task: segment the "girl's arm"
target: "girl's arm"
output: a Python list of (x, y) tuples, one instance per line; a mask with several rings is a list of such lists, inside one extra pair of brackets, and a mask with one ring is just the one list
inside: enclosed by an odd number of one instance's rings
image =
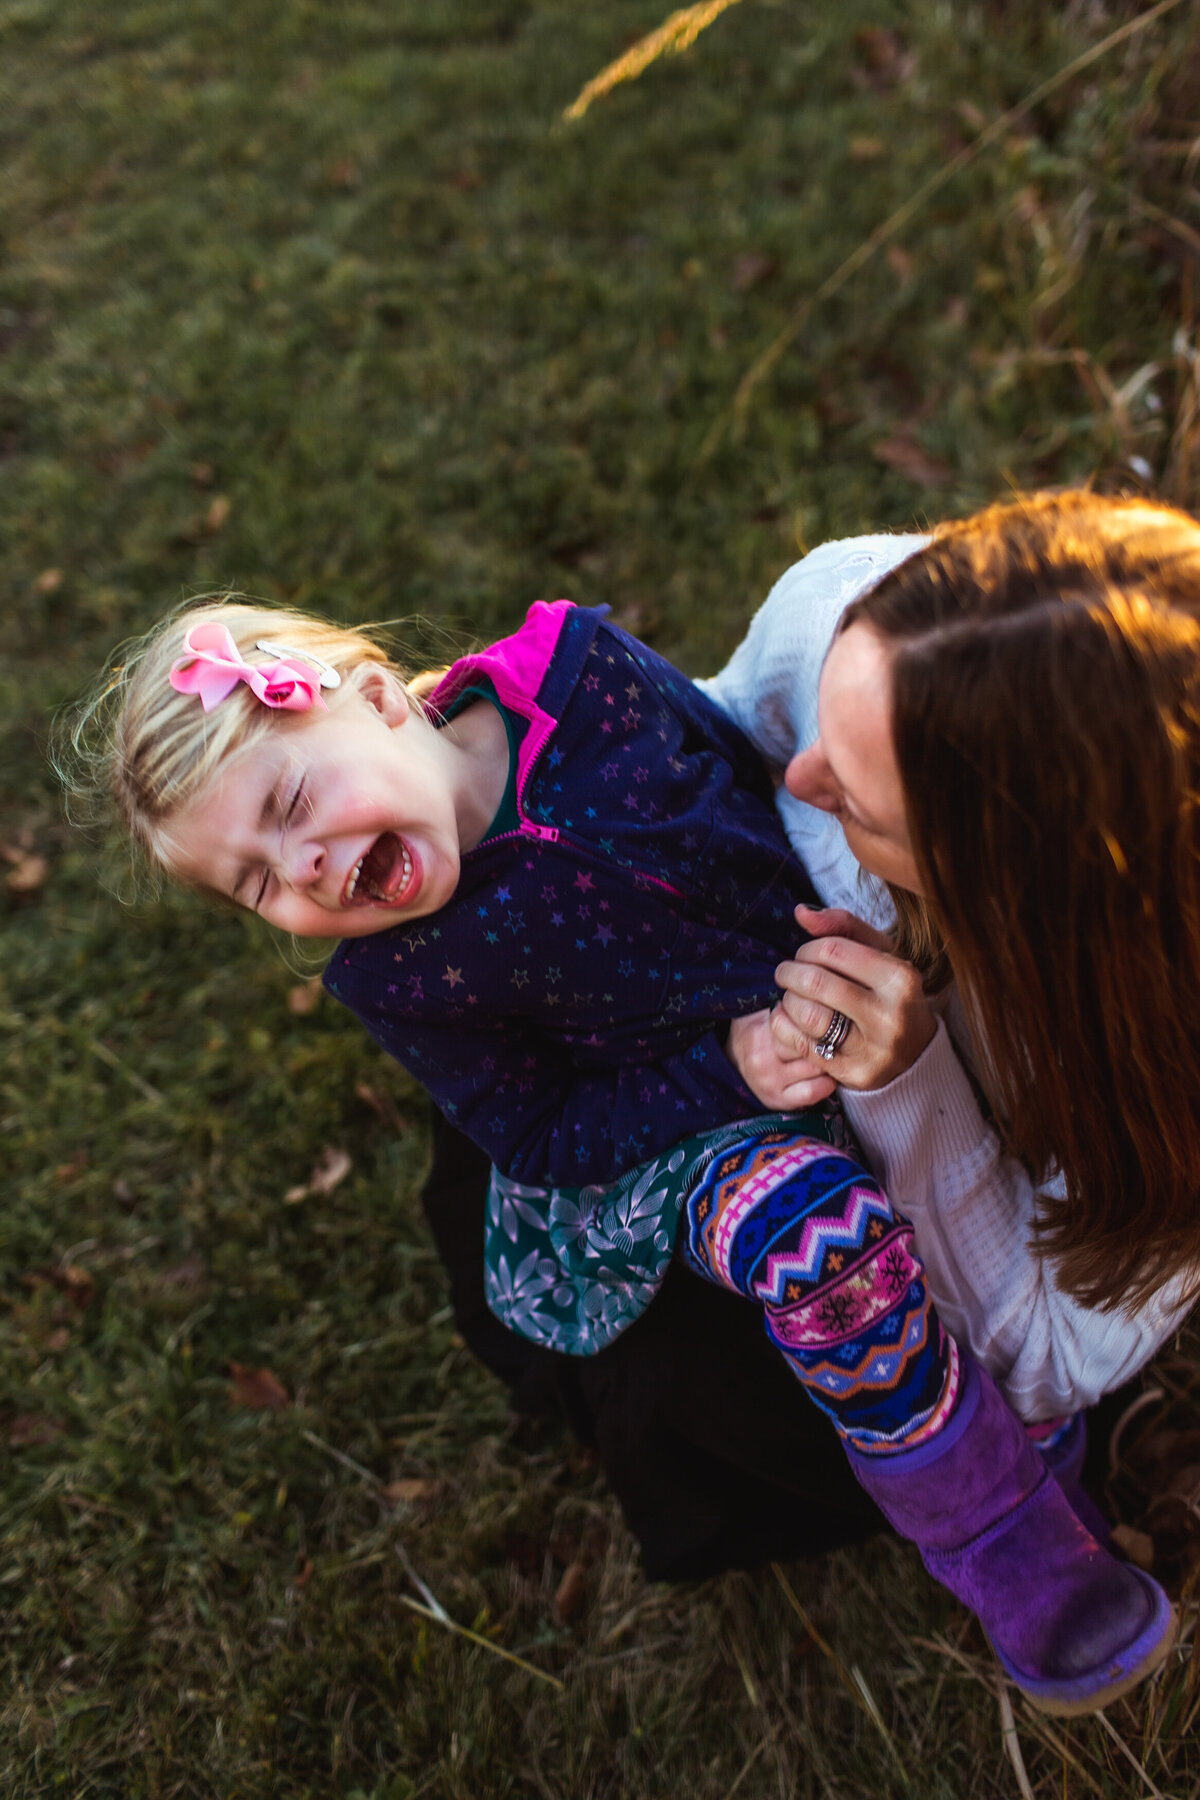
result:
[(539, 1184), (604, 1182), (667, 1149), (683, 1136), (763, 1111), (729, 1059), (721, 1032), (710, 1030), (658, 1061), (599, 1068), (575, 1057), (572, 1045), (551, 1038), (520, 1018), (505, 1019), (503, 1028), (472, 1028), (466, 1018), (444, 1023), (395, 1011), (378, 999), (377, 985), (341, 979), (335, 991), (365, 1025), (377, 1042), (420, 1082), (449, 1121), (486, 1152), (496, 1166), (516, 1180)]

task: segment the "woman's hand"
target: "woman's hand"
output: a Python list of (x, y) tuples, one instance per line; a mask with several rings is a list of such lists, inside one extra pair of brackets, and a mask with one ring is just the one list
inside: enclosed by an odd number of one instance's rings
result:
[(793, 1111), (817, 1104), (833, 1094), (836, 1083), (824, 1062), (812, 1055), (799, 1055), (779, 1042), (772, 1028), (775, 1009), (764, 1009), (732, 1020), (726, 1045), (726, 1054), (745, 1084), (768, 1111)]
[(925, 995), (918, 970), (890, 953), (886, 937), (846, 910), (801, 907), (796, 907), (796, 920), (813, 939), (799, 948), (794, 960), (781, 964), (775, 973), (782, 992), (781, 1002), (769, 1018), (780, 1059), (813, 1058), (815, 1045), (829, 1028), (835, 1011), (844, 1014), (852, 1026), (826, 1066), (840, 1084), (859, 1091), (884, 1087), (911, 1066), (933, 1038), (937, 1019)]

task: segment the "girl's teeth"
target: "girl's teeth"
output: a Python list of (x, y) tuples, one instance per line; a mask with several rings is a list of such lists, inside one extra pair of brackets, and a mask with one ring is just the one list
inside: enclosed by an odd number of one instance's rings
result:
[(400, 850), (400, 880), (391, 887), (382, 890), (378, 887), (368, 887), (368, 895), (377, 901), (385, 903), (394, 902), (406, 889), (411, 879), (413, 866), (410, 853), (406, 845), (401, 841)]
[[(413, 860), (407, 845), (401, 842), (400, 851), (400, 880), (393, 893), (381, 892), (369, 885), (366, 891), (367, 898), (382, 902), (393, 900), (407, 889), (413, 875)], [(355, 865), (347, 882), (343, 904), (350, 905), (355, 899), (362, 870), (366, 857), (365, 853)]]

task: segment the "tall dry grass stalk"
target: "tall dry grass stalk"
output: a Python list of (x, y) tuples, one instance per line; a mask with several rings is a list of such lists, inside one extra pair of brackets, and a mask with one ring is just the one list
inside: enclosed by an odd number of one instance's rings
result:
[(865, 238), (814, 291), (799, 302), (786, 322), (750, 365), (738, 385), (730, 408), (717, 419), (704, 438), (697, 461), (702, 464), (711, 457), (728, 429), (736, 440), (744, 435), (752, 397), (806, 327), (818, 307), (833, 296), (939, 192), (990, 147), (999, 142), (1022, 117), (1100, 59), (1174, 9), (1181, 0), (1160, 0), (1146, 12), (1128, 21), (1031, 90), (1018, 103), (990, 121), (973, 141), (939, 168)]
[(576, 120), (582, 117), (594, 102), (621, 84), (637, 79), (649, 66), (666, 54), (679, 54), (687, 50), (704, 30), (739, 0), (700, 0), (702, 2), (673, 12), (662, 25), (639, 40), (586, 84), (563, 114), (564, 120)]

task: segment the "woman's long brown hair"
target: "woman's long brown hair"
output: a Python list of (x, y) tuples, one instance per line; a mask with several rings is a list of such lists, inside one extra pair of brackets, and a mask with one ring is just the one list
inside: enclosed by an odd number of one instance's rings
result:
[(892, 647), (893, 735), (924, 901), (900, 895), (902, 949), (930, 968), (944, 949), (976, 1032), (988, 1087), (1013, 1151), (1039, 1179), (1061, 1168), (1066, 1198), (1044, 1198), (1037, 1239), (1066, 1290), (1088, 1305), (1134, 1307), (1179, 1270), (1200, 1274), (1200, 525), (1187, 515), (1151, 502), (1077, 493), (1027, 498), (948, 527), (848, 610), (841, 625), (868, 624)]

